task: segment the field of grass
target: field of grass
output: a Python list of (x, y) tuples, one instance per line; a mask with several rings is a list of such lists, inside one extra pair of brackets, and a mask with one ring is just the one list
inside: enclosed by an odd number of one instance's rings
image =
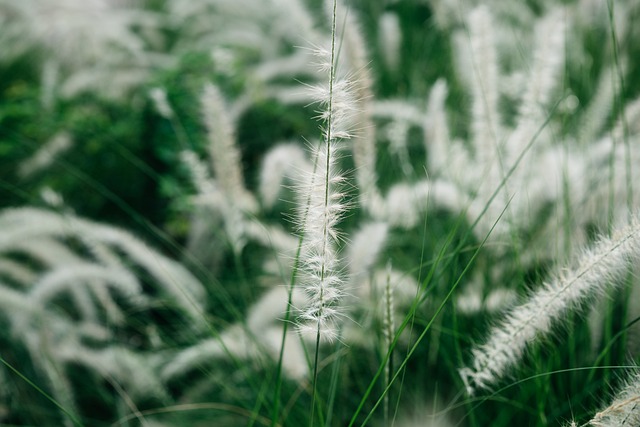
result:
[(640, 426), (640, 279), (640, 25), (640, 5), (632, 0), (533, 0), (519, 3), (487, 0), (0, 0), (0, 426), (396, 426)]

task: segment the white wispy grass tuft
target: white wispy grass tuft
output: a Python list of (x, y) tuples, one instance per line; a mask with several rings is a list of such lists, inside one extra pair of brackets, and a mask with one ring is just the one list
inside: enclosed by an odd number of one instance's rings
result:
[[(374, 79), (369, 67), (368, 46), (355, 14), (348, 12), (348, 8), (343, 6), (342, 1), (337, 1), (336, 6), (336, 32), (341, 35), (340, 48), (340, 57), (344, 67), (349, 69), (349, 79), (352, 83), (349, 109), (352, 117), (352, 132), (351, 150), (355, 167), (355, 178), (360, 196), (359, 201), (363, 209), (371, 213), (381, 204), (381, 196), (377, 186), (376, 157), (376, 128), (372, 120), (373, 110), (372, 104)], [(331, 12), (332, 1), (326, 1), (325, 5)]]
[[(429, 95), (427, 111), (424, 117), (424, 141), (427, 153), (429, 153), (427, 160), (430, 173), (437, 172), (444, 164), (448, 164), (456, 159), (451, 158), (451, 148), (450, 133), (446, 114), (445, 103), (448, 93), (447, 82), (443, 79), (439, 79), (433, 86)], [(438, 163), (438, 159), (444, 159), (444, 162)]]
[(526, 148), (535, 135), (548, 113), (548, 109), (553, 98), (558, 96), (554, 91), (558, 85), (565, 60), (565, 35), (566, 27), (564, 10), (557, 9), (549, 12), (536, 26), (536, 33), (535, 46), (531, 60), (531, 68), (526, 81), (525, 89), (520, 102), (518, 113), (518, 121), (506, 145), (509, 155), (508, 159), (511, 164)]
[[(204, 327), (201, 314), (203, 309), (202, 302), (205, 292), (204, 287), (185, 267), (154, 250), (143, 242), (125, 231), (114, 227), (86, 220), (71, 214), (64, 214), (33, 208), (22, 208), (18, 209), (7, 209), (0, 214), (0, 227), (7, 231), (0, 234), (0, 255), (12, 250), (21, 250), (28, 256), (33, 249), (35, 259), (40, 259), (51, 265), (49, 269), (64, 268), (50, 277), (50, 285), (55, 288), (67, 286), (62, 279), (66, 273), (89, 282), (92, 274), (98, 281), (106, 279), (127, 293), (139, 291), (137, 280), (124, 271), (125, 262), (121, 258), (126, 257), (127, 265), (133, 265), (137, 271), (142, 270), (173, 306), (178, 307), (193, 320), (193, 327)], [(95, 257), (75, 255), (69, 251), (54, 252), (46, 254), (44, 248), (38, 249), (37, 241), (49, 248), (52, 240), (61, 240), (66, 238), (75, 239)], [(79, 259), (83, 259), (88, 263), (95, 264), (91, 271), (82, 269), (75, 273), (63, 270), (71, 265), (77, 264)], [(106, 272), (111, 268), (115, 275), (109, 278)], [(40, 292), (44, 292), (43, 296), (48, 294), (47, 285)], [(94, 291), (99, 292), (100, 287), (93, 287)]]
[(223, 197), (209, 173), (209, 171), (205, 164), (200, 159), (196, 153), (190, 150), (186, 150), (180, 153), (181, 160), (188, 169), (192, 183), (198, 193), (196, 197), (197, 201), (205, 202), (218, 208), (224, 203)]
[(398, 72), (400, 64), (400, 52), (402, 45), (402, 32), (399, 19), (397, 14), (390, 12), (385, 12), (380, 17), (378, 25), (380, 33), (379, 34), (379, 43), (382, 48), (382, 53), (386, 67), (392, 72)]
[(532, 293), (527, 302), (511, 310), (498, 325), (492, 328), (485, 343), (472, 349), (472, 366), (461, 369), (460, 373), (468, 392), (472, 394), (479, 389), (487, 389), (505, 376), (510, 368), (518, 363), (528, 347), (536, 338), (551, 332), (554, 325), (567, 311), (580, 307), (612, 287), (620, 286), (632, 262), (637, 262), (640, 256), (640, 223), (636, 218), (630, 225), (614, 233), (611, 238), (602, 238), (596, 245), (584, 252), (573, 267), (561, 270), (538, 290)]
[(346, 258), (350, 272), (353, 281), (358, 281), (359, 276), (370, 274), (372, 266), (377, 260), (380, 253), (383, 249), (387, 239), (389, 228), (388, 224), (384, 222), (374, 222), (363, 225), (360, 229), (353, 237), (346, 254)]
[(469, 36), (471, 47), (471, 58), (473, 73), (473, 82), (471, 86), (473, 95), (471, 128), (474, 139), (473, 144), (476, 150), (475, 154), (482, 164), (491, 164), (497, 160), (493, 158), (498, 152), (498, 146), (501, 136), (499, 125), (498, 102), (499, 95), (498, 84), (499, 73), (493, 19), (491, 14), (486, 6), (479, 6), (470, 13), (468, 18)]
[(299, 181), (302, 176), (312, 173), (312, 166), (307, 159), (304, 151), (299, 145), (292, 143), (284, 143), (276, 146), (264, 157), (260, 174), (259, 187), (259, 191), (262, 200), (265, 207), (270, 208), (274, 205), (282, 188), (282, 184), (285, 179), (295, 182)]
[(70, 135), (66, 132), (59, 132), (43, 145), (29, 158), (21, 163), (18, 168), (18, 173), (21, 178), (27, 178), (50, 167), (56, 160), (59, 157), (67, 151), (73, 146), (73, 141)]
[(214, 177), (222, 199), (216, 206), (223, 218), (225, 230), (230, 243), (235, 252), (239, 253), (246, 244), (245, 214), (256, 210), (256, 202), (252, 194), (246, 189), (242, 167), (241, 156), (235, 136), (234, 128), (227, 104), (219, 88), (212, 84), (205, 84), (201, 98), (202, 110), (209, 143), (208, 150)]
[(143, 2), (135, 0), (124, 2), (100, 0), (26, 0), (21, 2), (5, 1), (0, 2), (0, 26), (3, 30), (0, 34), (0, 62), (9, 61), (38, 52), (32, 59), (43, 61), (42, 78), (45, 88), (41, 97), (46, 108), (54, 106), (55, 96), (73, 97), (82, 93), (92, 93), (108, 99), (122, 99), (147, 81), (154, 70), (168, 66), (173, 60), (169, 55), (152, 50), (162, 44), (161, 28), (165, 23), (160, 15), (145, 8)]
[(317, 163), (314, 174), (309, 177), (306, 188), (300, 190), (301, 212), (304, 221), (302, 230), (303, 236), (303, 248), (301, 256), (304, 276), (303, 284), (311, 303), (301, 315), (300, 330), (314, 334), (318, 331), (326, 339), (330, 340), (336, 337), (338, 332), (336, 322), (339, 312), (339, 300), (343, 295), (337, 247), (338, 236), (337, 225), (346, 209), (342, 201), (343, 194), (337, 188), (343, 181), (343, 177), (335, 172), (336, 165), (337, 149), (323, 145), (316, 152)]
[(611, 404), (607, 407), (595, 415), (587, 424), (596, 427), (640, 426), (640, 372), (634, 371), (626, 381), (624, 387), (620, 390)]
[[(352, 91), (353, 85), (349, 80), (336, 78), (335, 39), (330, 50), (317, 49), (321, 63), (329, 63), (329, 82), (327, 86), (317, 86), (313, 88), (314, 96), (320, 105), (319, 117), (324, 123), (322, 127), (323, 141), (315, 150), (313, 172), (302, 186), (298, 188), (300, 217), (300, 228), (303, 238), (303, 246), (301, 256), (303, 276), (303, 286), (309, 298), (309, 304), (299, 316), (299, 329), (304, 334), (308, 333), (320, 339), (330, 341), (337, 337), (339, 332), (338, 321), (341, 314), (340, 300), (344, 294), (342, 287), (344, 283), (340, 273), (337, 242), (339, 237), (337, 226), (346, 210), (343, 192), (341, 188), (345, 178), (339, 172), (338, 162), (339, 156), (339, 142), (351, 136), (348, 127), (356, 105)], [(333, 19), (335, 35), (335, 8)]]
[(209, 153), (215, 178), (219, 182), (222, 189), (228, 196), (235, 195), (240, 198), (244, 196), (246, 192), (242, 170), (241, 155), (235, 140), (234, 127), (228, 112), (228, 108), (220, 89), (212, 84), (205, 84), (201, 97), (203, 120), (206, 127), (209, 144)]
[(155, 108), (157, 113), (162, 117), (168, 120), (174, 118), (175, 114), (168, 100), (167, 94), (165, 89), (161, 87), (153, 87), (149, 92), (149, 97), (153, 104)]
[(33, 284), (30, 293), (30, 298), (35, 302), (44, 305), (50, 300), (57, 296), (62, 292), (74, 292), (74, 287), (79, 287), (85, 285), (92, 287), (97, 287), (109, 285), (120, 292), (124, 296), (130, 298), (141, 294), (141, 287), (134, 275), (126, 269), (117, 269), (112, 266), (108, 267), (90, 263), (77, 263), (58, 268), (44, 274)]

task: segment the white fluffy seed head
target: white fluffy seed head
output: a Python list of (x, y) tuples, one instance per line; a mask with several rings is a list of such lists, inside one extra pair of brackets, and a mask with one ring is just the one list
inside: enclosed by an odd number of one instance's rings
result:
[(339, 320), (341, 316), (341, 300), (343, 296), (343, 281), (339, 266), (338, 249), (339, 232), (337, 226), (346, 210), (343, 192), (341, 186), (344, 180), (338, 169), (339, 144), (342, 140), (350, 137), (349, 123), (356, 106), (353, 96), (352, 85), (347, 79), (336, 79), (334, 51), (336, 47), (332, 46), (331, 50), (321, 51), (320, 63), (329, 63), (329, 84), (324, 87), (313, 87), (314, 97), (322, 108), (318, 116), (323, 122), (323, 140), (314, 153), (313, 170), (298, 190), (299, 204), (299, 221), (303, 243), (300, 257), (302, 268), (302, 285), (310, 301), (299, 317), (299, 331), (304, 334), (310, 333), (323, 340), (332, 340), (339, 335)]
[(538, 337), (549, 334), (554, 326), (568, 311), (581, 306), (611, 288), (621, 283), (631, 262), (637, 262), (640, 252), (640, 223), (636, 220), (626, 227), (615, 232), (611, 238), (604, 238), (592, 248), (584, 252), (573, 267), (561, 270), (538, 290), (534, 292), (524, 304), (511, 310), (501, 323), (492, 329), (486, 343), (472, 349), (473, 360), (471, 366), (460, 370), (460, 374), (470, 395), (478, 389), (486, 389), (505, 376), (508, 370), (519, 362), (529, 345)]
[(473, 96), (472, 115), (472, 123), (473, 145), (476, 152), (476, 158), (484, 164), (491, 162), (496, 153), (499, 139), (499, 121), (498, 106), (499, 90), (498, 86), (499, 76), (498, 59), (494, 29), (493, 17), (486, 6), (479, 6), (470, 13), (468, 19), (473, 78), (471, 87)]
[(633, 371), (622, 388), (618, 393), (612, 403), (606, 408), (599, 412), (589, 421), (588, 425), (599, 427), (632, 426), (640, 425), (640, 371)]
[(296, 182), (300, 180), (302, 176), (311, 174), (312, 166), (307, 159), (303, 150), (299, 145), (292, 143), (279, 144), (271, 150), (267, 154), (264, 158), (260, 174), (260, 178), (259, 191), (264, 205), (268, 208), (273, 206), (282, 188), (283, 182), (286, 179)]
[(73, 141), (70, 135), (66, 132), (59, 132), (48, 141), (29, 158), (21, 163), (18, 167), (18, 173), (21, 178), (27, 178), (52, 166), (59, 157), (66, 152), (71, 149), (73, 145)]
[(165, 89), (160, 87), (154, 87), (149, 92), (149, 97), (153, 103), (156, 110), (162, 117), (169, 120), (174, 117), (174, 113), (172, 109), (168, 100), (167, 94)]

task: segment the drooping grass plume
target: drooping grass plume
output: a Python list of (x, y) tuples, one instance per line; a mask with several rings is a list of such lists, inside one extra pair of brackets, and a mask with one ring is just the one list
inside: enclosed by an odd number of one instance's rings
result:
[[(37, 246), (23, 243), (41, 240), (45, 245), (52, 239), (78, 239), (91, 254), (75, 257), (66, 251), (51, 253), (48, 262), (52, 264), (49, 276), (42, 276), (40, 285), (34, 288), (33, 292), (44, 297), (54, 291), (52, 287), (62, 290), (71, 284), (70, 279), (74, 277), (81, 282), (87, 284), (94, 280), (104, 283), (105, 279), (129, 293), (140, 294), (142, 287), (133, 273), (129, 273), (127, 266), (119, 254), (126, 254), (128, 262), (145, 271), (158, 291), (166, 296), (170, 296), (171, 301), (193, 320), (193, 327), (203, 327), (202, 310), (203, 285), (184, 266), (159, 253), (137, 238), (118, 228), (86, 220), (71, 214), (63, 214), (35, 208), (7, 209), (0, 214), (0, 223), (5, 231), (0, 234), (0, 254), (15, 250), (24, 251), (25, 255), (30, 255), (30, 248), (34, 248), (36, 260), (41, 252)], [(110, 277), (107, 272), (110, 268), (114, 273)], [(74, 271), (72, 265), (78, 265), (78, 269)], [(71, 259), (70, 265), (65, 264)]]

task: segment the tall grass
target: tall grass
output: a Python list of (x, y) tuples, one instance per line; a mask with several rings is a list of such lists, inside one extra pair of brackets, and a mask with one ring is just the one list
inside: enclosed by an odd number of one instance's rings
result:
[(445, 2), (332, 0), (0, 1), (0, 285), (0, 425), (161, 426), (392, 426), (635, 425), (640, 417), (636, 364), (640, 347), (637, 262), (639, 150), (638, 7), (633, 1)]

